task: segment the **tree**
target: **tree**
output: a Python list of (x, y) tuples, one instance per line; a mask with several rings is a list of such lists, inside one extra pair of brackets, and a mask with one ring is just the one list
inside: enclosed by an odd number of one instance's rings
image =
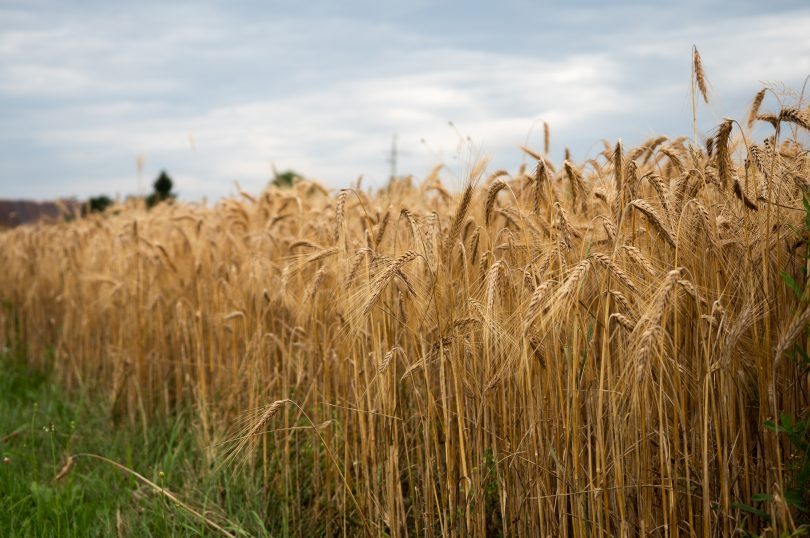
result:
[(111, 205), (114, 201), (105, 195), (101, 195), (96, 197), (92, 197), (82, 205), (81, 214), (84, 216), (91, 213), (100, 213), (105, 211), (107, 207)]
[(172, 193), (173, 183), (170, 177), (164, 169), (153, 184), (154, 192), (146, 198), (146, 204), (149, 209), (162, 201), (171, 200), (176, 197), (176, 193)]
[(274, 178), (271, 183), (274, 186), (281, 188), (287, 188), (291, 187), (295, 183), (304, 177), (292, 170), (287, 170), (283, 172), (279, 173), (274, 168)]

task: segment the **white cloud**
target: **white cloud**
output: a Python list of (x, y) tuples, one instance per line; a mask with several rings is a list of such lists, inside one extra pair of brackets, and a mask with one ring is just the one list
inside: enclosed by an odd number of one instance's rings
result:
[[(80, 126), (73, 124), (45, 129), (38, 136), (52, 146), (73, 148), (96, 147), (98, 154), (121, 149), (130, 154), (144, 153), (173, 161), (182, 169), (206, 170), (213, 181), (222, 182), (223, 178), (238, 178), (247, 186), (263, 186), (269, 175), (271, 161), (298, 169), (335, 185), (353, 180), (358, 174), (365, 173), (380, 181), (386, 170), (383, 153), (394, 130), (412, 154), (404, 160), (420, 169), (432, 166), (436, 158), (417, 143), (421, 138), (446, 153), (457, 147), (457, 136), (446, 124), (451, 119), (487, 153), (513, 149), (522, 142), (535, 119), (542, 115), (561, 127), (629, 105), (604, 77), (599, 76), (601, 66), (609, 66), (614, 73), (619, 69), (602, 56), (581, 56), (556, 63), (520, 57), (447, 50), (434, 55), (433, 66), (423, 57), (422, 73), (347, 81), (323, 88), (310, 88), (295, 96), (217, 107), (199, 114), (161, 116), (138, 117), (138, 110), (129, 103), (82, 106), (80, 116), (93, 118), (93, 123)], [(194, 194), (221, 194), (226, 185), (195, 185)], [(192, 154), (189, 135), (194, 137), (197, 154)]]

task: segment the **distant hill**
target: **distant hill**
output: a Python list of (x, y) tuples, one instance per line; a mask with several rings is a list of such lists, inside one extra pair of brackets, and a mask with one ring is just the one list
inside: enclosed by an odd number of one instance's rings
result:
[(26, 200), (0, 200), (0, 228), (9, 228), (41, 221), (58, 221), (66, 210), (75, 215), (79, 213), (81, 205), (77, 200), (65, 200), (58, 202), (42, 202)]

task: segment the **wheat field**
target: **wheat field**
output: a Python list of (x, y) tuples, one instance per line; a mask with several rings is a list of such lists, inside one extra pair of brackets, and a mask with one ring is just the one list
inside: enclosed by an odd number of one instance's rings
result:
[[(797, 450), (764, 424), (784, 412), (800, 418), (808, 413), (808, 372), (793, 358), (796, 350), (808, 349), (807, 226), (802, 199), (810, 184), (810, 159), (805, 145), (810, 116), (793, 97), (764, 90), (754, 100), (748, 121), (725, 120), (704, 139), (655, 137), (634, 148), (608, 141), (594, 160), (552, 163), (547, 148), (524, 148), (526, 164), (511, 170), (490, 170), (485, 159), (471, 162), (459, 190), (439, 166), (424, 179), (403, 178), (375, 191), (353, 188), (332, 192), (311, 181), (223, 200), (213, 206), (168, 202), (148, 211), (136, 202), (71, 222), (23, 227), (0, 233), (0, 345), (21, 347), (33, 365), (51, 356), (67, 388), (92, 387), (101, 405), (120, 420), (148, 426), (152, 416), (193, 408), (196, 427), (187, 433), (204, 446), (211, 464), (262, 477), (267, 496), (287, 503), (292, 535), (455, 536), (730, 536), (739, 529), (768, 534), (798, 529), (802, 515), (786, 502)], [(770, 521), (753, 518), (746, 507), (758, 493), (772, 494), (771, 501), (758, 505)], [(767, 133), (755, 141), (752, 126)]]

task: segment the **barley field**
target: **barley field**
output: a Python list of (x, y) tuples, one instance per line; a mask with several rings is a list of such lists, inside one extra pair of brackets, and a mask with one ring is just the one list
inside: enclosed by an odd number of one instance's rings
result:
[(655, 137), (634, 148), (606, 140), (602, 153), (584, 162), (552, 162), (546, 148), (524, 148), (524, 165), (492, 171), (484, 158), (471, 162), (460, 182), (439, 166), (425, 178), (400, 177), (378, 191), (354, 187), (332, 192), (311, 181), (223, 200), (215, 204), (164, 203), (149, 211), (134, 202), (70, 222), (22, 227), (0, 233), (0, 346), (20, 348), (33, 366), (52, 354), (58, 377), (68, 390), (92, 389), (98, 404), (119, 421), (143, 426), (180, 408), (193, 411), (193, 427), (184, 433), (206, 450), (200, 477), (218, 468), (261, 477), (263, 494), (287, 507), (290, 535), (451, 536), (733, 536), (808, 532), (807, 450), (809, 286), (807, 282), (810, 212), (803, 201), (810, 184), (810, 161), (806, 145), (810, 115), (797, 97), (765, 89), (754, 97), (749, 118), (724, 120), (706, 136)]

